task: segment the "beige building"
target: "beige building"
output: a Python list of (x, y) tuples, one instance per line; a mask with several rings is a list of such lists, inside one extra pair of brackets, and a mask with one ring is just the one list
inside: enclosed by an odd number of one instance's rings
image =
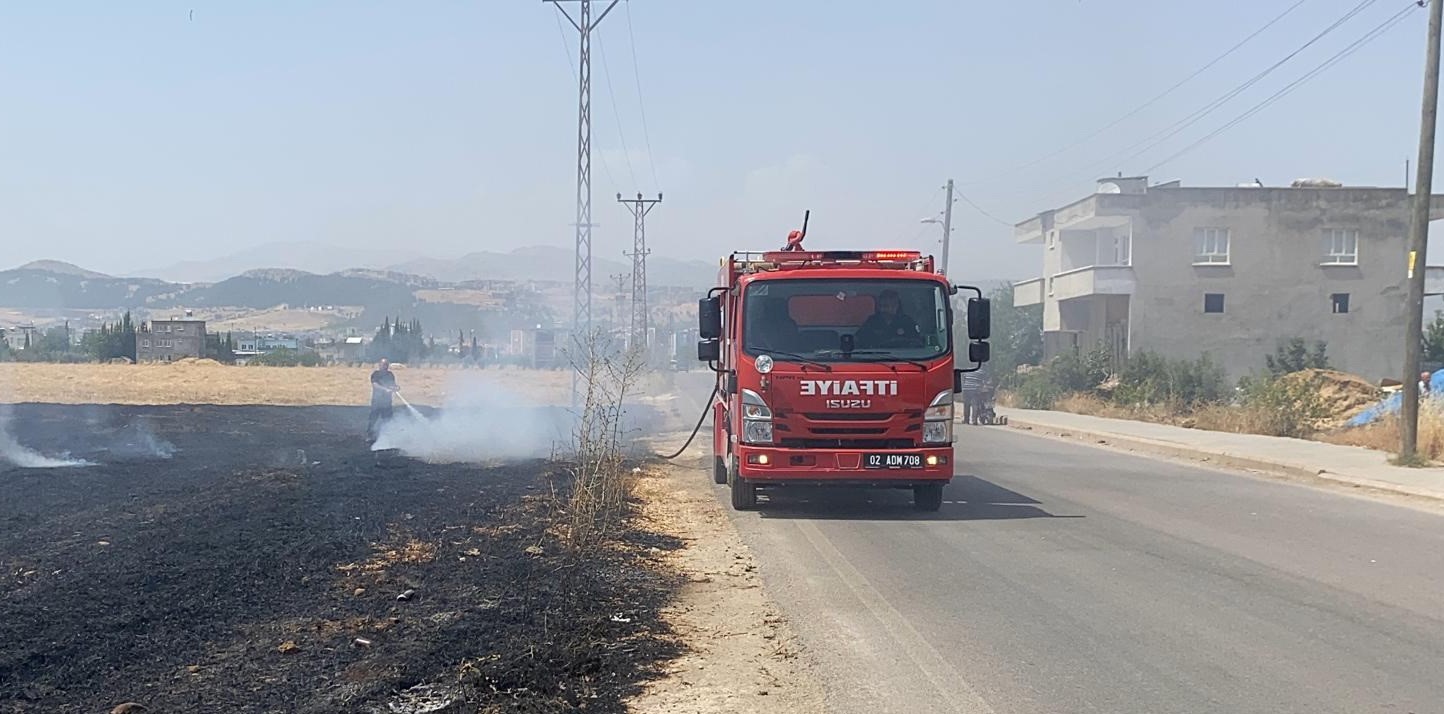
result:
[[(1281, 339), (1324, 340), (1332, 366), (1373, 379), (1402, 376), (1410, 199), (1402, 188), (1326, 187), (1183, 187), (1177, 182), (1149, 186), (1146, 177), (1101, 180), (1097, 193), (1014, 226), (1017, 242), (1041, 246), (1043, 276), (1015, 284), (1015, 305), (1043, 305), (1045, 359), (1067, 350), (1106, 348), (1114, 358), (1145, 351), (1177, 358), (1191, 358), (1207, 353), (1234, 378), (1259, 371)], [(1429, 293), (1444, 293), (1444, 269), (1429, 270)], [(1444, 217), (1444, 197), (1435, 196), (1431, 220)]]
[(151, 321), (148, 330), (137, 334), (136, 354), (138, 362), (168, 362), (188, 357), (199, 358), (204, 355), (205, 345), (205, 320), (171, 320)]

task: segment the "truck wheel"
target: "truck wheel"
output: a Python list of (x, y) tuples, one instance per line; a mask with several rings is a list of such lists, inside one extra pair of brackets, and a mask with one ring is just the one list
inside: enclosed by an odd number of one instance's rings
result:
[(727, 480), (730, 490), (731, 507), (735, 510), (750, 510), (756, 506), (756, 486), (747, 482), (739, 476), (737, 460), (734, 455), (730, 460)]
[(943, 489), (943, 484), (914, 485), (914, 505), (917, 510), (927, 512), (934, 512), (939, 510), (942, 503)]
[(728, 473), (726, 460), (722, 457), (718, 457), (714, 456), (714, 470), (713, 477), (714, 483), (720, 485), (728, 483)]

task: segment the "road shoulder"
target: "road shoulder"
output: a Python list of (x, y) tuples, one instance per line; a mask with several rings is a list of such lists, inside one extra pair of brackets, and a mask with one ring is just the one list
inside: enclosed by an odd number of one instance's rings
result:
[[(1441, 471), (1437, 469), (1416, 470), (1387, 466), (1368, 469), (1344, 469), (1330, 454), (1335, 450), (1357, 448), (1303, 441), (1275, 439), (1253, 435), (1211, 435), (1222, 438), (1242, 436), (1255, 440), (1271, 440), (1296, 447), (1298, 451), (1318, 450), (1318, 454), (1291, 455), (1286, 458), (1250, 453), (1247, 449), (1225, 448), (1203, 444), (1205, 434), (1196, 430), (1141, 423), (1137, 428), (1150, 430), (1150, 437), (1127, 432), (1135, 425), (1112, 423), (1123, 421), (1078, 415), (1064, 415), (1070, 422), (1062, 423), (1049, 418), (1052, 412), (1035, 413), (1025, 410), (1007, 410), (1008, 428), (1030, 435), (1079, 442), (1095, 447), (1145, 456), (1296, 483), (1398, 503), (1433, 508), (1444, 507), (1444, 480), (1437, 487), (1427, 483), (1426, 475)], [(1163, 429), (1170, 430), (1160, 438), (1152, 434)], [(1380, 473), (1402, 471), (1402, 474), (1374, 475), (1375, 470)]]
[(764, 588), (751, 553), (709, 487), (708, 459), (696, 445), (679, 462), (650, 466), (641, 475), (636, 486), (645, 527), (677, 538), (683, 546), (658, 555), (683, 583), (673, 602), (660, 614), (685, 645), (684, 654), (667, 664), (661, 677), (648, 683), (641, 694), (629, 702), (629, 710), (641, 714), (753, 711), (784, 713), (822, 711), (822, 692), (819, 681), (802, 655), (796, 635)]

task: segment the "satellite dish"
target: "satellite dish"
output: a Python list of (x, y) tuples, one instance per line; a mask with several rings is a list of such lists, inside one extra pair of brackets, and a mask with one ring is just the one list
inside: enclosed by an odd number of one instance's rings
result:
[(1105, 194), (1121, 194), (1122, 190), (1120, 186), (1113, 182), (1104, 182), (1099, 185), (1096, 193)]

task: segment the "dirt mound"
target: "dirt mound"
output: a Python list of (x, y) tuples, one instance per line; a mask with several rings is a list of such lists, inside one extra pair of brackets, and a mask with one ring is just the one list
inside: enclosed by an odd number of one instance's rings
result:
[(1318, 392), (1328, 410), (1327, 427), (1340, 426), (1349, 419), (1376, 403), (1383, 396), (1380, 387), (1359, 376), (1333, 370), (1311, 368), (1289, 374), (1279, 378), (1285, 383), (1290, 385), (1312, 383), (1317, 385)]

